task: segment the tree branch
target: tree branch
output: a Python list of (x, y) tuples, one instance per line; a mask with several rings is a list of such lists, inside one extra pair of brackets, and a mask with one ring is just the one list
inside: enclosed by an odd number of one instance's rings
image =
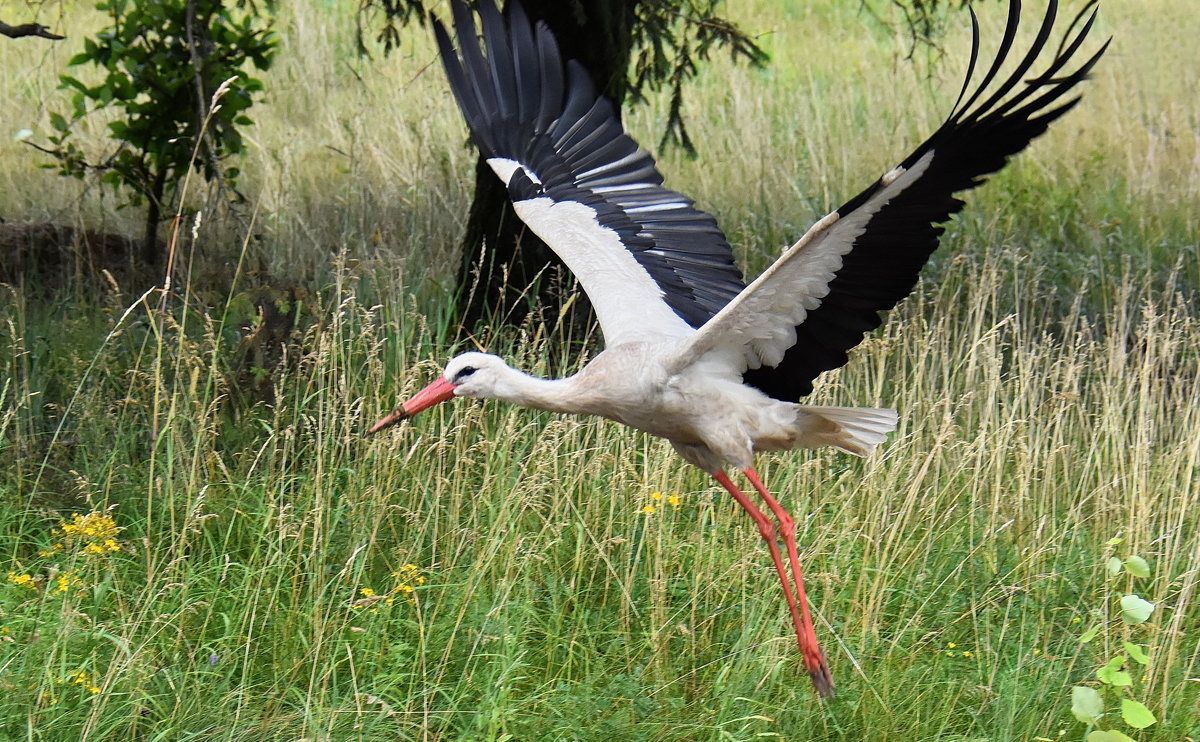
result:
[(50, 32), (47, 26), (35, 23), (29, 23), (12, 26), (0, 20), (0, 35), (15, 38), (33, 36), (54, 40), (60, 40), (66, 37)]

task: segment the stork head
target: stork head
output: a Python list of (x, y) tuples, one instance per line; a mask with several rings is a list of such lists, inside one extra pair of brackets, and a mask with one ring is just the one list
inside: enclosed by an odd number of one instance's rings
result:
[(493, 398), (498, 396), (506, 372), (512, 369), (498, 356), (476, 352), (468, 352), (455, 357), (447, 364), (441, 377), (424, 388), (387, 416), (378, 421), (368, 431), (369, 435), (389, 427), (437, 404), (456, 396), (476, 398)]

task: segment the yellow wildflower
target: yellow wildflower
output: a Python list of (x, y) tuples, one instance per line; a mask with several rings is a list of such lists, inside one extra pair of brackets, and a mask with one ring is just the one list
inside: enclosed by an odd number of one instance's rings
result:
[(376, 595), (376, 592), (372, 588), (368, 587), (364, 587), (360, 589), (360, 594), (364, 597), (370, 598)]
[(118, 534), (120, 529), (116, 526), (115, 521), (111, 516), (98, 511), (94, 511), (84, 516), (77, 513), (72, 516), (72, 523), (63, 522), (59, 530), (65, 535), (78, 538), (80, 537), (96, 541), (103, 541), (114, 537)]
[(676, 494), (671, 494), (667, 499), (668, 503), (673, 507), (678, 507), (681, 502), (680, 497)]
[[(116, 524), (112, 516), (98, 511), (94, 511), (86, 515), (74, 514), (70, 522), (63, 520), (54, 532), (66, 541), (82, 544), (80, 553), (89, 556), (102, 556), (121, 551), (121, 544), (116, 538), (121, 529)], [(50, 553), (62, 548), (62, 543), (55, 544)]]
[[(425, 585), (426, 579), (415, 564), (407, 563), (398, 570), (392, 573), (392, 577), (397, 581), (388, 596), (402, 595), (406, 596), (411, 600), (415, 600), (415, 586)], [(387, 604), (391, 605), (394, 601), (394, 597), (389, 597)]]
[(964, 651), (960, 654), (965, 658), (969, 658), (972, 657), (972, 652), (970, 651)]
[(69, 677), (71, 684), (79, 686), (94, 694), (100, 692), (100, 688), (94, 683), (89, 673), (84, 670), (80, 670)]
[(7, 574), (7, 578), (9, 582), (15, 585), (32, 589), (36, 589), (36, 581), (30, 573), (17, 573), (10, 570)]
[(656, 508), (652, 505), (648, 504), (641, 508), (641, 512), (647, 515), (651, 515), (656, 512)]
[(651, 499), (657, 502), (662, 500), (663, 496), (662, 492), (657, 491), (650, 494)]
[(403, 565), (398, 571), (392, 573), (393, 578), (405, 582), (411, 582), (420, 585), (425, 584), (425, 577), (422, 576), (418, 567), (411, 563)]
[(954, 649), (957, 645), (953, 642), (949, 642), (946, 646), (950, 649)]
[(55, 593), (65, 593), (73, 587), (82, 587), (83, 583), (82, 579), (72, 571), (66, 571), (59, 574), (55, 580)]

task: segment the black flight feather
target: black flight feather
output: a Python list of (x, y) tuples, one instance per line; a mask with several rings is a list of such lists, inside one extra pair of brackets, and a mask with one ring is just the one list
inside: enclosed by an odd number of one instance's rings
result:
[[(1021, 78), (1037, 60), (1051, 34), (1058, 4), (1052, 0), (1034, 43), (1013, 72), (983, 103), (973, 107), (996, 75), (1015, 40), (1020, 13), (1020, 0), (1012, 0), (1006, 30), (996, 57), (978, 88), (961, 107), (957, 105), (941, 128), (902, 162), (902, 168), (912, 168), (924, 155), (933, 154), (925, 172), (873, 215), (844, 258), (822, 301), (796, 328), (796, 341), (778, 365), (747, 371), (743, 381), (780, 400), (795, 401), (811, 393), (818, 374), (845, 365), (848, 352), (883, 321), (879, 313), (890, 309), (911, 292), (948, 219), (965, 205), (955, 194), (977, 187), (1078, 102), (1077, 96), (1049, 109), (1083, 80), (1107, 48), (1107, 42), (1068, 76), (1055, 80), (1054, 75), (1071, 61), (1092, 25), (1095, 14), (1094, 2), (1085, 7), (1071, 27), (1088, 11), (1092, 13), (1072, 41), (1062, 44), (1045, 73), (1021, 84)], [(884, 187), (881, 179), (837, 210), (838, 215), (849, 215)], [(978, 25), (972, 12), (973, 40), (970, 70), (974, 69), (979, 47)]]

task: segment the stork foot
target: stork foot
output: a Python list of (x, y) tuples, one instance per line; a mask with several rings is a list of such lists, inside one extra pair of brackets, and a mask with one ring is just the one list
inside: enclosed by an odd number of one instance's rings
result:
[(835, 697), (834, 684), (829, 666), (826, 660), (824, 651), (819, 648), (816, 655), (807, 653), (803, 654), (805, 668), (809, 675), (815, 689), (821, 698), (828, 699)]

